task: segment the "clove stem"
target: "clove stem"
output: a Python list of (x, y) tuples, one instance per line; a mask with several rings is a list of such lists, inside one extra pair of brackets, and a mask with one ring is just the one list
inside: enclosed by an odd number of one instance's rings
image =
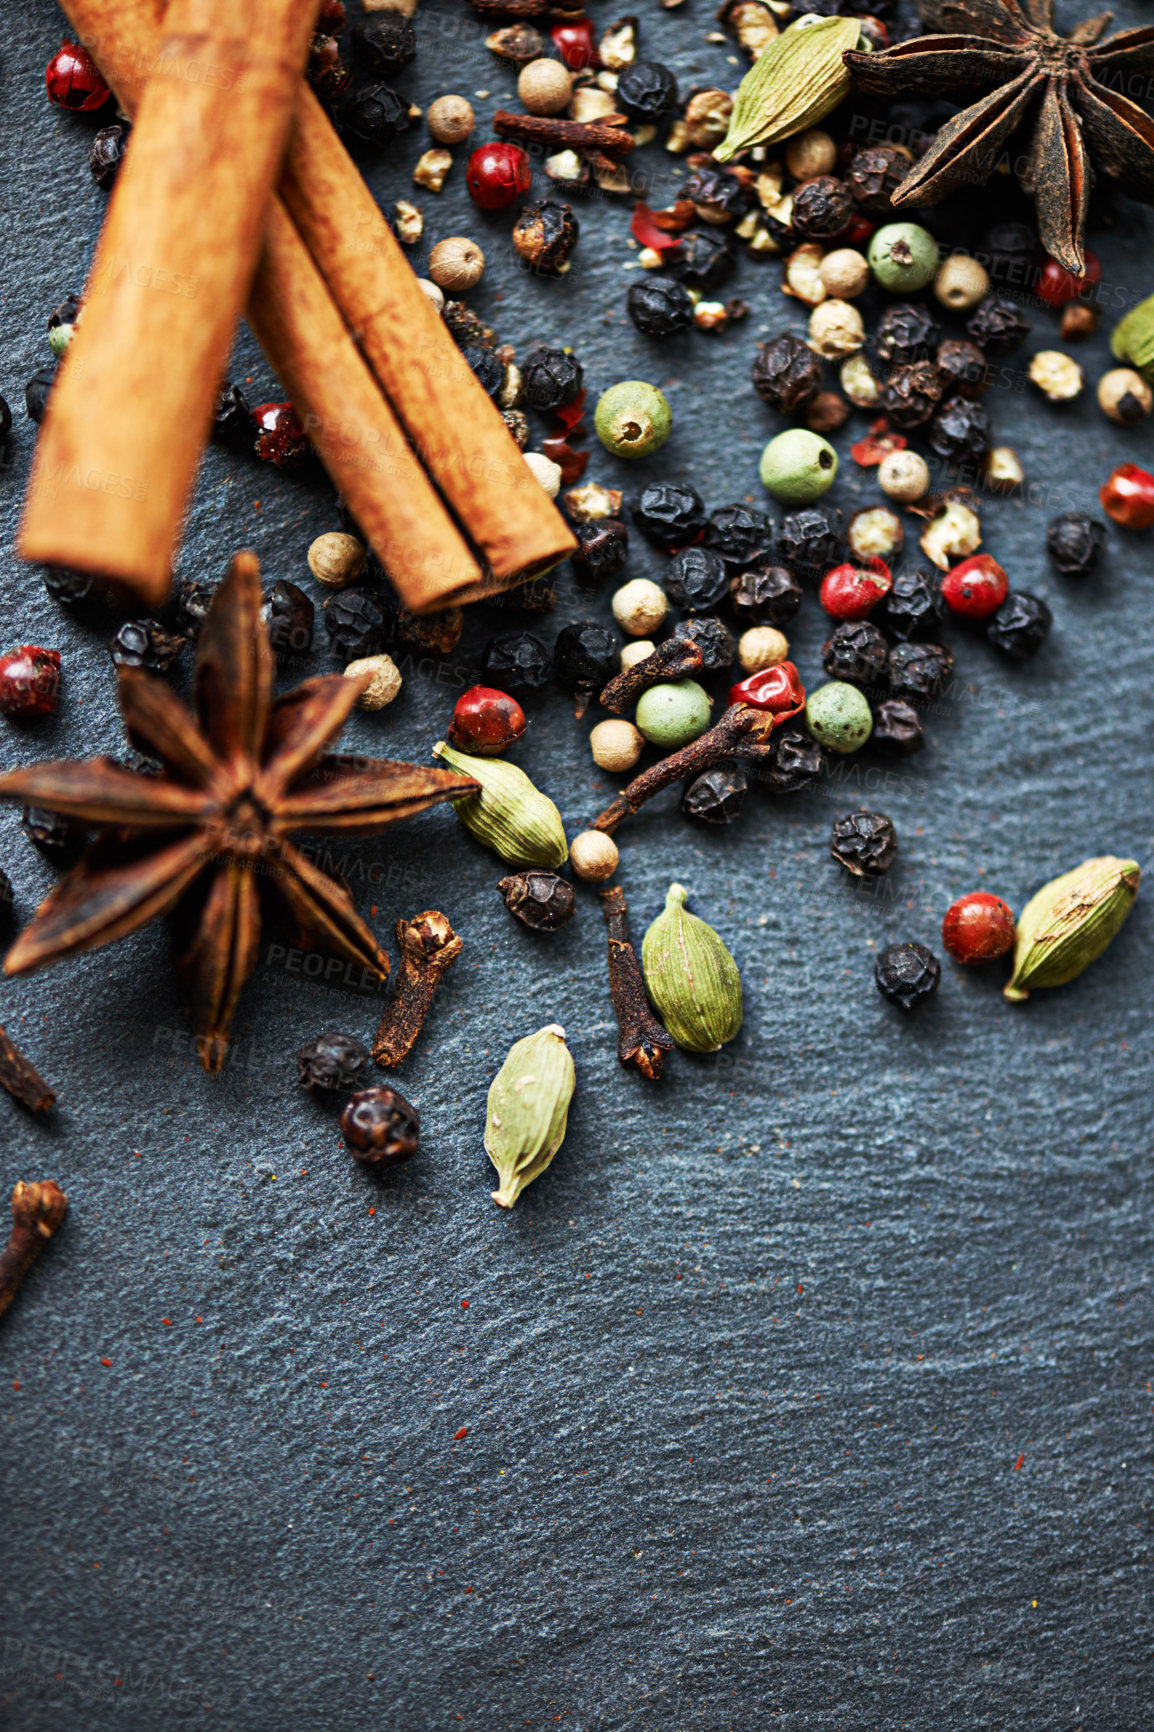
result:
[(11, 1201), (13, 1224), (8, 1245), (0, 1256), (0, 1318), (4, 1315), (19, 1289), (26, 1274), (44, 1246), (63, 1220), (68, 1199), (53, 1180), (30, 1183), (19, 1181), (14, 1188)]
[(414, 1046), (442, 975), (461, 953), (463, 942), (454, 932), (446, 916), (437, 911), (430, 910), (418, 915), (412, 921), (398, 920), (396, 927), (396, 938), (401, 951), (401, 973), (394, 993), (385, 1011), (373, 1042), (372, 1056), (383, 1068), (392, 1068), (402, 1063)]
[(622, 115), (597, 121), (579, 122), (561, 118), (520, 114), (498, 109), (493, 118), (493, 128), (499, 137), (527, 144), (537, 144), (598, 154), (613, 159), (633, 150), (635, 140), (625, 127), (626, 116)]
[(730, 705), (715, 725), (697, 739), (649, 768), (627, 785), (609, 806), (593, 821), (592, 828), (611, 834), (625, 818), (634, 815), (646, 801), (673, 783), (706, 770), (734, 755), (754, 760), (768, 756), (775, 722), (782, 721), (779, 715), (744, 704)]
[(618, 1057), (623, 1066), (632, 1064), (646, 1079), (655, 1081), (661, 1078), (664, 1052), (673, 1050), (676, 1043), (653, 1012), (648, 1002), (640, 963), (630, 940), (625, 896), (620, 886), (611, 886), (600, 893), (603, 913), (608, 931), (609, 987), (619, 1027)]
[(669, 638), (646, 658), (625, 669), (611, 680), (600, 693), (600, 704), (620, 716), (646, 691), (661, 681), (682, 678), (699, 671), (704, 663), (704, 655), (699, 645), (688, 638)]

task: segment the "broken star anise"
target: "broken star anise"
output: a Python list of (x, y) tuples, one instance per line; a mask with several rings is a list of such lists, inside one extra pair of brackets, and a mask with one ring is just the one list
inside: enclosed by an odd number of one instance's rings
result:
[(452, 772), (385, 760), (321, 755), (350, 713), (364, 682), (338, 675), (315, 678), (273, 702), (273, 660), (261, 611), (259, 567), (255, 554), (237, 554), (210, 607), (199, 635), (194, 717), (163, 680), (131, 667), (119, 668), (121, 709), (131, 741), (164, 765), (161, 775), (137, 774), (106, 759), (49, 762), (0, 777), (0, 794), (100, 828), (97, 845), (52, 891), (5, 958), (5, 972), (14, 974), (115, 941), (162, 914), (173, 914), (176, 958), (205, 1070), (218, 1071), (225, 1057), (229, 1024), (243, 985), (257, 960), (262, 896), (274, 897), (301, 940), (383, 979), (389, 963), (344, 886), (317, 868), (288, 838), (298, 830), (361, 837), (441, 801), (477, 791), (477, 782)]
[(1040, 239), (1047, 252), (1074, 276), (1084, 275), (1083, 231), (1095, 165), (1120, 182), (1122, 191), (1144, 202), (1154, 202), (1154, 120), (1123, 91), (1154, 73), (1154, 25), (1137, 27), (1102, 39), (1113, 17), (1109, 12), (1082, 22), (1066, 38), (1055, 33), (1053, 0), (922, 0), (922, 21), (938, 34), (917, 37), (877, 53), (847, 52), (844, 58), (861, 90), (888, 97), (920, 93), (946, 99), (968, 88), (989, 91), (940, 128), (931, 147), (891, 196), (895, 208), (930, 205), (964, 184), (983, 181), (993, 172), (1013, 133), (1028, 125), (1032, 129), (1018, 177), (1038, 208)]

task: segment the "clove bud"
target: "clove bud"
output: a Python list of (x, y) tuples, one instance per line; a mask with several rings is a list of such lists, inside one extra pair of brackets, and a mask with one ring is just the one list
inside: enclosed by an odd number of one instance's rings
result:
[(62, 1221), (67, 1207), (67, 1198), (53, 1180), (33, 1183), (18, 1182), (14, 1188), (11, 1201), (13, 1224), (7, 1248), (0, 1256), (0, 1318), (6, 1312), (33, 1262)]
[(416, 1041), (442, 975), (461, 953), (463, 942), (454, 932), (446, 916), (438, 911), (430, 910), (415, 916), (412, 921), (398, 920), (395, 930), (402, 957), (400, 978), (379, 1025), (372, 1047), (373, 1058), (382, 1067), (391, 1068), (400, 1064), (408, 1055)]
[(602, 909), (608, 930), (608, 958), (610, 991), (619, 1027), (618, 1057), (622, 1065), (632, 1065), (648, 1080), (660, 1080), (665, 1052), (673, 1050), (676, 1043), (652, 1011), (647, 999), (640, 964), (630, 939), (624, 891), (618, 886), (612, 886), (601, 892)]

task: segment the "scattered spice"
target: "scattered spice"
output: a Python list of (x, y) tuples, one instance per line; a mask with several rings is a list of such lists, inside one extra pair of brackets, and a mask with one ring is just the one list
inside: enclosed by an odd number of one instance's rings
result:
[(511, 1209), (523, 1189), (549, 1166), (565, 1136), (569, 1106), (575, 1087), (575, 1069), (562, 1026), (554, 1023), (515, 1043), (489, 1089), (484, 1147), (500, 1179), (500, 1187), (490, 1195), (501, 1208)]
[(1008, 1002), (1022, 1002), (1035, 988), (1067, 985), (1104, 952), (1126, 921), (1140, 886), (1141, 870), (1136, 860), (1105, 856), (1085, 861), (1078, 867), (1050, 881), (1031, 898), (1018, 919), (1013, 974), (1003, 993)]
[(641, 965), (630, 940), (625, 893), (619, 885), (601, 891), (602, 909), (608, 932), (608, 963), (610, 992), (619, 1029), (618, 1056), (622, 1065), (631, 1065), (647, 1080), (658, 1081), (661, 1076), (665, 1053), (674, 1049), (676, 1042), (650, 1008), (643, 981)]
[(14, 1186), (11, 1201), (13, 1223), (7, 1247), (0, 1256), (0, 1318), (7, 1311), (32, 1265), (63, 1220), (67, 1206), (67, 1197), (53, 1180), (28, 1183), (21, 1181)]
[(400, 977), (374, 1037), (372, 1055), (378, 1065), (389, 1069), (403, 1062), (414, 1046), (442, 975), (461, 953), (463, 942), (454, 932), (446, 916), (435, 909), (416, 915), (411, 921), (397, 920), (395, 934), (401, 956)]
[(354, 1094), (340, 1115), (340, 1126), (345, 1142), (358, 1161), (374, 1167), (390, 1166), (411, 1159), (419, 1150), (419, 1112), (397, 1091), (387, 1086), (374, 1086)]
[(500, 879), (497, 887), (509, 912), (530, 930), (551, 932), (559, 929), (571, 919), (576, 907), (576, 893), (571, 883), (551, 871), (533, 870)]
[(926, 946), (917, 942), (907, 942), (889, 946), (880, 952), (875, 961), (875, 980), (878, 990), (887, 1001), (908, 1012), (916, 1008), (936, 991), (940, 981), (940, 962)]
[[(43, 1112), (51, 1108), (55, 1100), (55, 1092), (39, 1075), (31, 1063), (16, 1046), (4, 1029), (0, 1027), (0, 1084), (12, 1097), (33, 1112)], [(8, 900), (10, 906), (11, 890), (9, 885)]]
[(687, 911), (688, 891), (679, 884), (672, 884), (667, 894), (664, 911), (648, 928), (642, 945), (642, 965), (646, 989), (677, 1045), (694, 1052), (713, 1052), (735, 1037), (741, 1028), (743, 1010), (741, 981), (737, 965), (720, 936), (704, 921)]

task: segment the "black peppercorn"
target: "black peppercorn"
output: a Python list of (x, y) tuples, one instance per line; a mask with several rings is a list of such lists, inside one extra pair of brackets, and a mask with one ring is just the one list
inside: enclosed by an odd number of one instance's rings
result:
[(21, 810), (20, 825), (25, 835), (41, 853), (55, 865), (62, 868), (72, 865), (78, 859), (87, 839), (87, 832), (84, 827), (73, 820), (35, 806), (26, 806)]
[(977, 255), (985, 265), (993, 282), (1011, 286), (1024, 287), (1034, 279), (1035, 267), (1039, 252), (1038, 238), (1034, 229), (1027, 223), (1015, 220), (996, 224), (985, 232), (977, 250)]
[(264, 595), (261, 614), (268, 630), (271, 647), (278, 659), (307, 655), (312, 647), (315, 610), (313, 602), (301, 588), (289, 580), (277, 581)]
[(990, 295), (978, 305), (967, 324), (967, 332), (971, 340), (989, 356), (1003, 356), (1025, 339), (1031, 328), (1029, 322), (1015, 303)]
[(888, 307), (879, 321), (875, 337), (875, 346), (880, 359), (890, 365), (904, 365), (926, 358), (938, 343), (940, 336), (940, 328), (929, 311), (921, 305), (907, 302), (898, 302)]
[(482, 321), (474, 311), (461, 301), (447, 300), (442, 308), (442, 319), (457, 346), (463, 350), (471, 345), (493, 350), (497, 344), (496, 332)]
[(896, 366), (886, 378), (880, 393), (880, 406), (885, 415), (900, 428), (909, 429), (925, 424), (935, 412), (944, 394), (944, 383), (934, 363), (926, 360)]
[(1048, 526), (1046, 540), (1048, 553), (1060, 573), (1065, 576), (1082, 577), (1090, 575), (1098, 566), (1107, 541), (1107, 525), (1083, 512), (1074, 510), (1055, 517)]
[(1011, 590), (987, 626), (987, 636), (994, 645), (1017, 662), (1027, 660), (1038, 652), (1048, 637), (1053, 621), (1052, 612), (1045, 601), (1030, 593)]
[(645, 537), (657, 546), (669, 550), (691, 543), (705, 527), (707, 516), (703, 500), (694, 488), (684, 483), (657, 483), (646, 486), (633, 510), (634, 519)]
[(226, 382), (219, 393), (213, 419), (212, 436), (218, 442), (250, 448), (254, 429), (252, 408), (239, 386)]
[(324, 622), (333, 650), (349, 662), (377, 653), (380, 649), (386, 621), (386, 610), (374, 595), (364, 589), (348, 588), (330, 596), (324, 607)]
[(124, 621), (111, 641), (110, 652), (114, 664), (159, 673), (165, 673), (178, 656), (186, 641), (184, 637), (171, 635), (160, 623), (153, 619)]
[(712, 291), (720, 287), (732, 273), (736, 262), (733, 246), (725, 234), (711, 229), (691, 231), (683, 235), (677, 245), (663, 253), (663, 265), (676, 279), (703, 290)]
[(562, 688), (575, 696), (581, 697), (600, 691), (618, 669), (619, 642), (614, 634), (593, 621), (582, 621), (567, 626), (558, 634), (553, 653), (553, 677)]
[(728, 826), (740, 817), (748, 793), (748, 774), (738, 762), (724, 762), (698, 775), (688, 784), (682, 797), (681, 808), (684, 815), (702, 823), (717, 826)]
[(69, 606), (79, 606), (93, 598), (95, 581), (92, 574), (66, 567), (50, 565), (43, 569), (43, 582), (47, 591), (56, 601)]
[(989, 372), (984, 353), (975, 344), (961, 339), (946, 339), (937, 349), (935, 361), (943, 382), (945, 395), (977, 398), (986, 390), (989, 380)]
[(383, 1086), (365, 1089), (354, 1095), (341, 1113), (340, 1125), (346, 1144), (358, 1160), (373, 1166), (389, 1165), (409, 1159), (417, 1152), (419, 1137), (419, 1113), (396, 1090)]
[(854, 215), (854, 200), (849, 185), (832, 175), (819, 175), (805, 182), (796, 189), (793, 196), (791, 223), (795, 232), (807, 240), (828, 240), (846, 228)]
[(589, 591), (599, 588), (622, 569), (628, 556), (628, 530), (624, 523), (616, 519), (601, 519), (577, 524), (573, 530), (579, 545), (570, 562), (578, 588)]
[(558, 201), (545, 200), (522, 207), (513, 229), (513, 246), (526, 268), (543, 275), (556, 275), (562, 273), (579, 238), (579, 225), (570, 205)]
[(844, 543), (843, 517), (840, 509), (829, 507), (810, 507), (785, 516), (779, 536), (778, 557), (798, 576), (822, 574), (838, 563)]
[(490, 398), (496, 398), (504, 388), (506, 370), (504, 364), (492, 350), (475, 344), (468, 344), (462, 351), (464, 358), (480, 384)]
[(790, 333), (784, 333), (760, 346), (751, 367), (751, 381), (758, 396), (772, 408), (783, 414), (794, 414), (808, 405), (822, 388), (823, 376), (820, 357), (800, 338)]
[(926, 702), (941, 695), (953, 671), (954, 655), (950, 647), (932, 643), (902, 642), (892, 647), (889, 657), (889, 681), (892, 694), (914, 703)]
[(736, 574), (730, 580), (730, 602), (735, 614), (743, 624), (782, 626), (789, 623), (797, 614), (802, 598), (802, 587), (787, 569), (767, 565), (754, 567)]
[(335, 106), (336, 119), (342, 133), (368, 145), (382, 148), (392, 143), (410, 125), (409, 106), (389, 85), (382, 82), (355, 85), (341, 94)]
[(632, 119), (643, 122), (656, 123), (678, 103), (678, 88), (676, 78), (669, 68), (657, 62), (634, 61), (620, 71), (615, 96), (620, 108)]
[(682, 283), (670, 277), (652, 276), (632, 284), (627, 294), (627, 308), (629, 316), (636, 328), (647, 335), (664, 338), (693, 324), (693, 303), (687, 290)]
[(925, 745), (924, 725), (918, 712), (907, 702), (896, 699), (888, 699), (874, 707), (874, 723), (871, 739), (874, 746), (890, 755), (903, 757), (912, 755), (924, 749)]
[(729, 567), (750, 565), (769, 560), (773, 541), (773, 526), (767, 514), (740, 503), (718, 507), (709, 514), (702, 539), (702, 545), (720, 557)]
[(898, 855), (898, 837), (892, 821), (887, 815), (862, 810), (844, 815), (834, 821), (830, 851), (832, 858), (856, 876), (876, 877), (885, 873)]
[(522, 393), (524, 401), (540, 412), (551, 412), (573, 403), (582, 388), (584, 376), (582, 364), (574, 354), (565, 350), (539, 346), (530, 351), (521, 365)]
[(822, 668), (830, 678), (869, 689), (885, 683), (889, 651), (885, 638), (876, 626), (867, 621), (844, 621), (837, 626), (822, 647)]
[(354, 1037), (338, 1032), (330, 1031), (301, 1046), (296, 1055), (299, 1082), (302, 1087), (324, 1093), (355, 1089), (369, 1063), (370, 1055), (366, 1047)]
[(729, 582), (727, 568), (720, 557), (703, 546), (695, 545), (681, 549), (672, 557), (664, 582), (664, 590), (674, 605), (688, 613), (706, 613), (718, 605), (728, 594)]
[(573, 885), (553, 872), (542, 870), (532, 870), (502, 878), (497, 887), (509, 912), (530, 930), (551, 932), (559, 929), (569, 921), (575, 911), (576, 897)]
[(748, 206), (748, 200), (744, 184), (736, 175), (716, 167), (702, 167), (695, 170), (678, 194), (680, 198), (689, 200), (711, 222), (724, 223), (744, 215)]
[(527, 631), (502, 633), (490, 639), (483, 653), (480, 670), (486, 682), (517, 695), (524, 695), (538, 691), (548, 682), (552, 667), (552, 657), (546, 645), (535, 635)]
[(217, 593), (219, 585), (214, 581), (188, 577), (181, 580), (176, 596), (177, 623), (186, 636), (196, 639)]
[(988, 448), (990, 437), (990, 424), (987, 412), (979, 403), (963, 397), (949, 399), (935, 414), (930, 428), (929, 445), (936, 455), (946, 460), (979, 457)]
[(416, 56), (416, 37), (412, 21), (400, 12), (387, 10), (377, 12), (353, 25), (350, 36), (353, 60), (370, 72), (378, 74), (395, 74), (411, 63)]
[(683, 619), (675, 625), (670, 635), (671, 640), (693, 642), (702, 653), (703, 660), (698, 673), (702, 677), (728, 670), (734, 659), (737, 647), (734, 637), (722, 620), (713, 615), (704, 614)]
[(787, 727), (772, 735), (772, 748), (768, 759), (759, 762), (754, 772), (758, 784), (771, 793), (778, 795), (800, 791), (813, 783), (820, 775), (826, 760), (826, 750), (801, 727)]
[(905, 640), (933, 638), (941, 629), (939, 606), (940, 589), (937, 581), (919, 570), (896, 573), (889, 591), (872, 611), (871, 618), (891, 639)]
[(888, 946), (875, 958), (875, 980), (882, 997), (908, 1012), (934, 993), (940, 981), (940, 964), (931, 951), (921, 943), (910, 942)]
[(866, 212), (878, 215), (892, 212), (892, 195), (913, 166), (910, 157), (895, 145), (880, 144), (864, 147), (856, 152), (846, 173), (846, 181), (856, 202)]
[(124, 156), (129, 129), (126, 124), (115, 124), (99, 129), (93, 138), (89, 153), (88, 164), (90, 172), (97, 186), (103, 191), (109, 191), (114, 184)]
[(39, 368), (28, 381), (25, 387), (25, 404), (27, 417), (38, 424), (42, 421), (50, 393), (56, 378), (56, 365), (52, 364)]

